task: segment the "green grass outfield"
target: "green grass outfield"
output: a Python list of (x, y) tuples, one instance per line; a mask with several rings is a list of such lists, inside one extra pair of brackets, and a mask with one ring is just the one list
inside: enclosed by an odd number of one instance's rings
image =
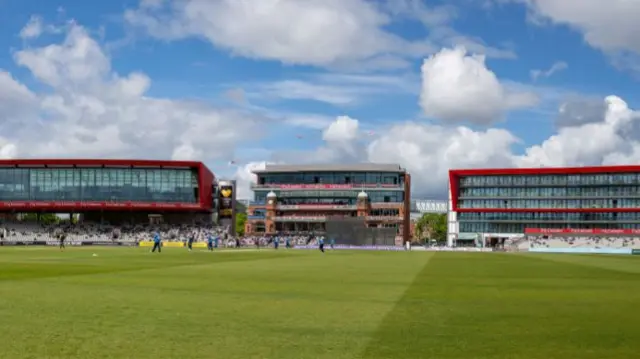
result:
[(167, 248), (159, 255), (140, 248), (75, 247), (62, 253), (53, 247), (0, 247), (0, 359), (49, 358), (215, 359), (396, 358), (421, 359), (426, 358), (595, 359), (640, 358), (640, 256), (555, 255), (487, 253), (338, 251), (322, 254), (317, 251), (230, 251), (213, 253)]

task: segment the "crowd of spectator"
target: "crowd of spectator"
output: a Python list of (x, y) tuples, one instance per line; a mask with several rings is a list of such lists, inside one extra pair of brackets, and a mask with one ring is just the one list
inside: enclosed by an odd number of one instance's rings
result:
[[(185, 242), (189, 237), (193, 237), (195, 242), (206, 242), (209, 236), (219, 238), (221, 247), (265, 247), (273, 244), (273, 237), (244, 236), (239, 238), (228, 235), (228, 227), (218, 226), (206, 223), (198, 224), (183, 224), (179, 225), (161, 224), (151, 225), (147, 224), (114, 226), (106, 224), (87, 223), (71, 224), (67, 223), (47, 224), (20, 221), (0, 224), (0, 240), (7, 242), (51, 242), (57, 240), (63, 232), (67, 243), (88, 242), (130, 242), (137, 243), (143, 241), (150, 241), (157, 231), (164, 242)], [(320, 237), (312, 234), (304, 234), (300, 235), (282, 235), (277, 238), (283, 246), (288, 239), (291, 246), (302, 245), (315, 245)]]
[(154, 225), (130, 225), (114, 226), (106, 224), (87, 223), (75, 224), (64, 223), (50, 224), (43, 224), (31, 222), (11, 222), (0, 225), (0, 238), (8, 242), (27, 242), (56, 240), (60, 234), (64, 233), (66, 240), (70, 242), (78, 241), (97, 242), (119, 241), (124, 242), (137, 242), (150, 240), (157, 231), (164, 241), (182, 241), (192, 235), (196, 241), (206, 241), (208, 235), (222, 237), (229, 228), (216, 226), (209, 224), (175, 225), (162, 224)]
[[(106, 224), (86, 223), (71, 224), (67, 223), (46, 224), (24, 221), (0, 223), (0, 240), (4, 242), (49, 242), (56, 241), (63, 232), (68, 243), (91, 242), (126, 242), (135, 243), (151, 240), (157, 231), (164, 242), (185, 242), (189, 237), (193, 237), (195, 242), (206, 242), (209, 235), (219, 238), (221, 247), (267, 247), (273, 245), (274, 237), (270, 236), (253, 236), (233, 237), (228, 234), (228, 227), (216, 226), (210, 223), (173, 225), (169, 224), (147, 224), (114, 226)], [(640, 238), (620, 236), (525, 236), (509, 239), (503, 248), (507, 250), (526, 250), (532, 248), (633, 248), (640, 249)], [(312, 233), (281, 234), (277, 238), (283, 247), (288, 241), (291, 246), (303, 246), (316, 245), (323, 236), (319, 236)]]
[(521, 246), (526, 246), (530, 248), (640, 248), (640, 238), (619, 236), (551, 236), (541, 237), (531, 236), (526, 238), (528, 240), (521, 243)]

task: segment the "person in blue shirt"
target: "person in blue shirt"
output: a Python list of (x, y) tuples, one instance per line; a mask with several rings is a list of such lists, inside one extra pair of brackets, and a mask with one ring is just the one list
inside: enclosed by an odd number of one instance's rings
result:
[(330, 240), (330, 248), (333, 249), (334, 249), (335, 244), (335, 240), (336, 239), (332, 238)]
[(207, 249), (210, 251), (214, 250), (213, 249), (213, 237), (210, 232), (207, 237)]
[(279, 237), (277, 236), (273, 238), (274, 245), (274, 249), (276, 249), (277, 250), (279, 246)]
[(155, 252), (156, 248), (158, 251), (158, 253), (161, 253), (161, 240), (160, 236), (158, 232), (155, 232), (153, 240), (154, 241), (154, 245), (151, 251), (152, 253)]
[(218, 248), (218, 244), (220, 239), (220, 236), (215, 236), (214, 239), (214, 248), (218, 249), (216, 248)]
[(321, 237), (320, 236), (318, 240), (319, 250), (323, 253), (325, 252), (324, 247), (324, 239)]
[(187, 246), (189, 251), (192, 251), (192, 245), (194, 241), (195, 237), (195, 235), (194, 233), (190, 233), (187, 242)]

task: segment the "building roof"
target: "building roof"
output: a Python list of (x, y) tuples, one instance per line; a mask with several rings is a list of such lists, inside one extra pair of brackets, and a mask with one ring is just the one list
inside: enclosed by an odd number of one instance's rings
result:
[(451, 169), (449, 174), (455, 177), (462, 176), (495, 175), (551, 175), (555, 174), (559, 175), (574, 174), (588, 174), (611, 173), (640, 173), (640, 168), (639, 164), (634, 166), (599, 166), (577, 167), (551, 167), (529, 168), (505, 168), (473, 169)]
[(35, 166), (40, 167), (44, 166), (61, 167), (67, 167), (78, 166), (82, 167), (93, 166), (109, 166), (120, 167), (124, 166), (155, 167), (197, 167), (204, 166), (203, 162), (191, 161), (179, 161), (157, 160), (122, 159), (12, 159), (8, 160), (4, 159), (0, 161), (0, 167), (31, 166)]
[(265, 170), (254, 170), (253, 173), (258, 174), (270, 173), (311, 172), (406, 172), (406, 170), (397, 164), (358, 163), (360, 164), (323, 164), (301, 165), (266, 165)]

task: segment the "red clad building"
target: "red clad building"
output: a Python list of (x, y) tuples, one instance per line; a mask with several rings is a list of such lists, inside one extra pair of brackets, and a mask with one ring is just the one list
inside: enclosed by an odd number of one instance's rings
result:
[(625, 234), (640, 233), (640, 166), (602, 166), (596, 167), (450, 170), (450, 187), (449, 242), (473, 237), (480, 233), (493, 237), (501, 238), (525, 234), (564, 233), (587, 234)]
[(195, 213), (210, 214), (213, 209), (213, 194), (215, 179), (213, 174), (202, 162), (179, 161), (90, 159), (27, 159), (23, 160), (0, 160), (0, 212), (102, 213), (104, 215), (120, 212), (134, 213)]

